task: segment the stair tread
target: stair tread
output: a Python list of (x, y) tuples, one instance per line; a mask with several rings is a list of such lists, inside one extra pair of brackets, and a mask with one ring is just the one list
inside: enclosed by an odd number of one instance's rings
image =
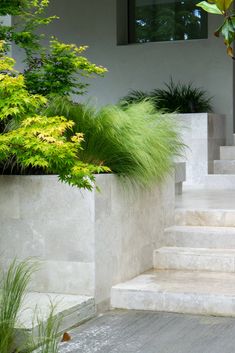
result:
[(230, 149), (235, 150), (235, 146), (233, 145), (229, 146), (220, 146), (220, 149)]
[(192, 255), (203, 256), (203, 255), (210, 256), (235, 256), (235, 249), (228, 249), (208, 248), (201, 248), (181, 247), (172, 247), (168, 246), (170, 247), (162, 247), (158, 249), (155, 250), (155, 253), (166, 253), (186, 255)]
[(235, 227), (216, 226), (207, 226), (181, 225), (176, 225), (169, 227), (165, 228), (165, 232), (171, 231), (192, 232), (201, 233), (205, 233), (209, 231), (211, 234), (211, 232), (220, 233), (234, 233), (235, 235)]
[(113, 290), (121, 290), (164, 293), (186, 293), (221, 296), (235, 297), (235, 273), (212, 272), (208, 271), (172, 270), (158, 270), (154, 269), (136, 277), (133, 279), (123, 283), (113, 286)]

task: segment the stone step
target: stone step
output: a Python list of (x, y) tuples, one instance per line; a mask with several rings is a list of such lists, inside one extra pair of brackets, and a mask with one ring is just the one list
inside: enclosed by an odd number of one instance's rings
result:
[(207, 190), (235, 190), (235, 175), (229, 174), (209, 174), (211, 175), (206, 175), (204, 179), (204, 188)]
[(113, 308), (140, 310), (165, 311), (170, 312), (225, 316), (235, 316), (235, 273), (210, 272), (202, 271), (187, 271), (165, 270), (152, 270), (133, 279), (124, 283), (119, 284), (113, 287), (111, 293), (111, 304)]
[(235, 227), (235, 209), (185, 209), (179, 208), (175, 210), (175, 224), (182, 226), (204, 226), (211, 227), (209, 226), (216, 227)]
[(235, 158), (235, 146), (221, 146), (220, 149), (220, 160), (234, 160)]
[(69, 295), (50, 293), (29, 292), (25, 297), (22, 306), (18, 319), (17, 327), (15, 327), (16, 333), (15, 346), (23, 345), (29, 334), (37, 335), (38, 327), (38, 319), (42, 322), (46, 322), (53, 304), (55, 316), (60, 320), (59, 332), (63, 332), (74, 326), (78, 325), (95, 316), (96, 309), (94, 298), (85, 296), (75, 295)]
[(235, 174), (235, 160), (215, 160), (214, 163), (214, 174)]
[(235, 249), (216, 249), (200, 248), (178, 247), (162, 247), (154, 251), (154, 268), (159, 269), (192, 270), (202, 271), (235, 272)]
[(173, 227), (166, 228), (164, 234), (164, 246), (179, 247), (205, 248), (235, 249), (235, 227), (224, 227), (190, 226), (171, 226)]

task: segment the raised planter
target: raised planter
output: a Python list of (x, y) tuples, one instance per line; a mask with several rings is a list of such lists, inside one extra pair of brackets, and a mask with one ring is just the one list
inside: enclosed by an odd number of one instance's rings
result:
[(207, 174), (213, 174), (214, 160), (219, 160), (220, 146), (225, 145), (225, 116), (221, 115), (204, 113), (197, 113), (195, 114), (182, 114), (176, 115), (176, 119), (179, 119), (182, 124), (182, 134), (184, 143), (189, 147), (186, 149), (184, 157), (177, 160), (186, 163), (186, 184), (204, 184)]
[(76, 294), (94, 297), (98, 306), (108, 305), (112, 285), (129, 279), (151, 268), (153, 264), (152, 255), (154, 250), (160, 245), (165, 227), (173, 224), (174, 206), (174, 177), (169, 177), (165, 183), (147, 191), (125, 189), (115, 175), (100, 175), (96, 178), (101, 191), (83, 191), (59, 182), (56, 176), (0, 176), (0, 240), (1, 258), (4, 263), (16, 256), (20, 259), (35, 255), (42, 263), (41, 270), (35, 274), (31, 290), (48, 293)]

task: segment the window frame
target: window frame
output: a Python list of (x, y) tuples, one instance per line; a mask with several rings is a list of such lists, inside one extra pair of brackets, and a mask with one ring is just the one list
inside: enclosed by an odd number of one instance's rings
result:
[(153, 43), (174, 42), (185, 42), (197, 40), (203, 40), (208, 39), (208, 16), (207, 12), (203, 13), (205, 21), (202, 21), (203, 26), (205, 31), (205, 37), (201, 38), (180, 39), (168, 40), (153, 40), (144, 42), (136, 41), (136, 33), (135, 16), (135, 12), (136, 0), (126, 0), (127, 4), (126, 3), (127, 9), (127, 43), (124, 44), (140, 44)]

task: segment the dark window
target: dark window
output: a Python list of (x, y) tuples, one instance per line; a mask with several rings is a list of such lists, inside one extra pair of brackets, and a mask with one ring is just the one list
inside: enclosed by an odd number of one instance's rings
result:
[(168, 41), (183, 40), (207, 38), (207, 13), (196, 6), (199, 0), (184, 0), (180, 1), (176, 0), (129, 0), (128, 8), (129, 6), (129, 43), (140, 43), (160, 41)]

